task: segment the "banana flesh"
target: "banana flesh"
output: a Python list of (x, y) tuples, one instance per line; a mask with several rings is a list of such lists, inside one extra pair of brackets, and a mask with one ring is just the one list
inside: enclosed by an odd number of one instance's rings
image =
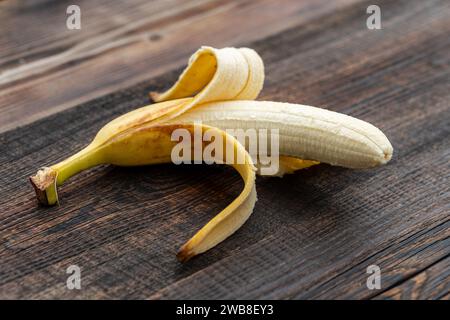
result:
[(303, 105), (265, 101), (226, 101), (203, 104), (194, 108), (174, 119), (170, 122), (185, 123), (201, 122), (205, 124), (223, 129), (278, 129), (280, 140), (279, 154), (298, 158), (314, 160), (329, 164), (351, 168), (368, 168), (384, 164), (392, 157), (392, 146), (384, 134), (376, 127), (364, 121), (342, 114), (324, 109)]
[[(260, 166), (239, 142), (224, 130), (231, 129), (275, 129), (279, 131), (280, 152), (278, 176), (311, 166), (321, 162), (352, 168), (368, 168), (386, 163), (392, 156), (392, 147), (385, 135), (371, 124), (342, 114), (310, 106), (266, 101), (254, 101), (262, 89), (264, 80), (264, 68), (262, 60), (256, 52), (247, 48), (231, 48), (217, 49), (203, 46), (190, 59), (187, 67), (173, 86), (163, 93), (149, 93), (156, 103), (132, 111), (113, 120), (104, 126), (89, 145), (74, 155), (52, 166), (43, 168), (30, 178), (40, 203), (50, 205), (58, 202), (57, 187), (69, 178), (83, 170), (102, 164), (125, 166), (144, 165), (171, 162), (171, 152), (176, 143), (170, 139), (173, 130), (182, 128), (192, 133), (198, 128), (204, 133), (209, 130), (223, 137), (223, 151), (230, 146), (236, 156), (241, 156), (246, 160), (240, 164), (236, 161), (231, 164), (239, 173), (244, 181), (244, 189), (235, 200), (194, 235), (180, 250), (177, 256), (180, 261), (184, 261), (213, 247), (235, 232), (248, 218), (252, 212), (256, 201), (255, 178), (255, 168)], [(214, 159), (223, 164), (224, 159)], [(208, 144), (203, 141), (203, 148)]]

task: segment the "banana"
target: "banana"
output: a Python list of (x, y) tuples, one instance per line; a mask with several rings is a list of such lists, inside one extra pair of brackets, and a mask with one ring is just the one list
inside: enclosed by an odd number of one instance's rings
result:
[[(236, 199), (195, 234), (178, 252), (177, 259), (184, 261), (215, 246), (236, 231), (248, 218), (252, 212), (256, 201), (255, 172), (260, 165), (258, 157), (253, 158), (236, 138), (227, 133), (227, 129), (257, 129), (279, 130), (279, 170), (274, 175), (281, 176), (322, 162), (352, 168), (368, 168), (383, 164), (390, 160), (393, 150), (389, 141), (379, 129), (368, 123), (349, 116), (323, 109), (303, 105), (255, 100), (262, 89), (264, 80), (264, 65), (258, 54), (250, 48), (230, 48), (218, 49), (202, 46), (190, 59), (188, 65), (173, 86), (163, 93), (150, 92), (150, 96), (157, 103), (136, 109), (113, 120), (104, 126), (89, 145), (74, 155), (54, 165), (40, 169), (30, 180), (36, 192), (38, 201), (43, 204), (52, 205), (58, 202), (57, 188), (73, 175), (100, 164), (110, 164), (122, 166), (144, 165), (171, 162), (171, 153), (176, 143), (171, 139), (174, 129), (184, 129), (195, 135), (196, 127), (203, 133), (209, 131), (223, 137), (222, 152), (213, 160), (219, 163), (225, 163), (225, 153), (232, 148), (234, 157), (231, 165), (237, 170), (244, 181), (244, 189)], [(238, 162), (236, 157), (241, 157), (244, 161)], [(202, 141), (202, 146), (206, 147), (208, 143)]]

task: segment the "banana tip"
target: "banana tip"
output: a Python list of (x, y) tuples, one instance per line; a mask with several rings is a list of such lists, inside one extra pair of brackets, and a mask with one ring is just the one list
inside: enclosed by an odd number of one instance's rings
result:
[(192, 258), (195, 254), (188, 245), (184, 245), (178, 252), (176, 256), (179, 262), (186, 262)]
[(384, 164), (390, 161), (393, 155), (393, 148), (390, 144), (388, 147), (383, 150), (383, 156), (382, 163)]
[(158, 92), (152, 91), (153, 92), (149, 92), (149, 96), (151, 100), (157, 102), (160, 95)]
[(390, 161), (392, 157), (392, 152), (390, 153), (385, 153), (384, 156), (384, 163), (386, 163)]

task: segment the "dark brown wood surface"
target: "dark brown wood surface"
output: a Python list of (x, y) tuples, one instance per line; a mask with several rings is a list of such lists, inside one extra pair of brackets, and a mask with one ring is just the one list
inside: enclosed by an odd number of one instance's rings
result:
[[(449, 182), (450, 142), (450, 42), (449, 3), (445, 0), (377, 1), (382, 11), (382, 30), (366, 29), (366, 8), (372, 1), (265, 1), (214, 1), (133, 1), (134, 5), (81, 1), (82, 12), (97, 19), (82, 19), (82, 33), (69, 33), (64, 28), (66, 3), (42, 1), (31, 2), (5, 1), (0, 4), (0, 173), (0, 298), (71, 298), (134, 299), (198, 298), (417, 299), (450, 299), (450, 193)], [(183, 265), (174, 256), (180, 245), (238, 194), (243, 186), (237, 173), (228, 167), (163, 165), (131, 168), (103, 166), (79, 174), (60, 188), (61, 205), (50, 208), (38, 207), (27, 179), (37, 168), (57, 162), (83, 147), (106, 122), (121, 114), (148, 103), (147, 91), (166, 88), (175, 80), (190, 54), (201, 45), (252, 47), (260, 53), (266, 65), (266, 84), (259, 99), (302, 103), (324, 107), (369, 121), (383, 130), (394, 145), (394, 157), (388, 165), (370, 170), (353, 170), (321, 165), (281, 178), (257, 178), (258, 202), (250, 219), (239, 231), (215, 248)], [(68, 290), (66, 268), (74, 263), (81, 267), (82, 290)], [(378, 265), (381, 270), (381, 290), (369, 290), (366, 285), (368, 265)]]

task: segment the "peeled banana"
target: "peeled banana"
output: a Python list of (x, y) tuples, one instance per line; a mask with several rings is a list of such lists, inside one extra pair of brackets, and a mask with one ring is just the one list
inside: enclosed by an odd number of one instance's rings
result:
[[(217, 49), (203, 46), (190, 59), (187, 67), (173, 86), (163, 93), (149, 93), (156, 103), (132, 111), (113, 120), (104, 126), (89, 145), (74, 155), (52, 166), (43, 168), (30, 178), (40, 203), (50, 205), (58, 202), (57, 187), (69, 178), (83, 170), (102, 164), (130, 166), (171, 162), (171, 153), (177, 142), (172, 140), (174, 129), (184, 129), (193, 134), (197, 127), (203, 133), (209, 131), (223, 137), (223, 153), (215, 160), (219, 163), (225, 162), (223, 157), (228, 146), (232, 149), (235, 157), (241, 156), (245, 161), (228, 163), (236, 169), (244, 180), (244, 189), (235, 200), (194, 235), (180, 250), (177, 255), (179, 261), (184, 261), (215, 246), (236, 231), (248, 218), (253, 210), (256, 201), (255, 178), (256, 167), (260, 166), (258, 159), (248, 153), (243, 144), (226, 131), (230, 129), (278, 130), (279, 136), (279, 170), (273, 174), (278, 176), (322, 162), (352, 168), (370, 168), (390, 161), (393, 149), (388, 139), (379, 129), (364, 121), (324, 109), (301, 105), (266, 101), (254, 101), (263, 87), (264, 77), (264, 68), (262, 60), (254, 50), (246, 48), (231, 48)], [(208, 145), (202, 141), (202, 146)]]

